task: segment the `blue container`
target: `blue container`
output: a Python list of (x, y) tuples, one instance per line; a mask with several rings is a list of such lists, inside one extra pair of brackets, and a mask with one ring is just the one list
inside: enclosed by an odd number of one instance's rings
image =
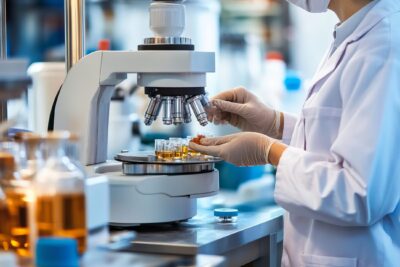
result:
[(75, 239), (61, 238), (53, 238), (42, 238), (38, 240), (36, 248), (36, 267), (79, 267), (79, 259), (77, 242)]
[(220, 171), (220, 188), (223, 189), (235, 190), (243, 183), (247, 181), (257, 179), (263, 176), (265, 172), (265, 166), (242, 167), (238, 167), (232, 164), (225, 162), (221, 162), (216, 164), (216, 168)]

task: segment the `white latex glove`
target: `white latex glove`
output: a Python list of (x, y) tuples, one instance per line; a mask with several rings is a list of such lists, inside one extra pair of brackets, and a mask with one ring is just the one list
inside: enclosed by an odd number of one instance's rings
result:
[(281, 113), (270, 108), (265, 105), (254, 95), (245, 89), (243, 88), (236, 88), (219, 94), (212, 99), (213, 108), (208, 110), (208, 121), (218, 124), (228, 123), (244, 131), (258, 132), (275, 138), (280, 139), (282, 134), (280, 129), (281, 117)]
[(238, 166), (247, 166), (264, 165), (269, 163), (268, 159), (271, 146), (278, 141), (262, 134), (251, 132), (243, 132), (221, 137), (209, 138), (205, 138), (201, 139), (201, 146), (192, 142), (189, 145), (191, 149), (209, 155), (222, 158), (226, 161)]

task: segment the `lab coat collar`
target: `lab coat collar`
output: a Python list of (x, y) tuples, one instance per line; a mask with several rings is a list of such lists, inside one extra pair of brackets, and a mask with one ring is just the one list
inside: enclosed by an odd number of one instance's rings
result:
[(347, 42), (353, 42), (358, 40), (361, 38), (382, 20), (392, 14), (400, 11), (400, 1), (396, 0), (374, 0), (379, 2), (369, 11), (365, 18), (361, 23), (356, 29), (353, 34), (349, 36)]
[(379, 1), (368, 13), (360, 24), (351, 35), (347, 37), (343, 43), (338, 47), (330, 58), (328, 52), (327, 56), (328, 57), (325, 61), (321, 66), (312, 80), (311, 85), (311, 89), (309, 93), (308, 98), (314, 93), (314, 89), (316, 84), (323, 79), (333, 72), (340, 63), (345, 53), (347, 46), (350, 44), (358, 41), (376, 25), (382, 20), (392, 14), (400, 11), (400, 0), (374, 0)]

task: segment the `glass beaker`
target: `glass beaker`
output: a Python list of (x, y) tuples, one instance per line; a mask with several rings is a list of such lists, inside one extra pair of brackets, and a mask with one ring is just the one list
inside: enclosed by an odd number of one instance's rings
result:
[(164, 148), (166, 141), (167, 140), (161, 139), (156, 139), (155, 142), (155, 154), (157, 158), (158, 159), (162, 160), (163, 158), (163, 154)]
[(169, 141), (171, 145), (173, 152), (173, 159), (176, 160), (181, 160), (183, 159), (182, 142), (181, 138), (170, 138)]

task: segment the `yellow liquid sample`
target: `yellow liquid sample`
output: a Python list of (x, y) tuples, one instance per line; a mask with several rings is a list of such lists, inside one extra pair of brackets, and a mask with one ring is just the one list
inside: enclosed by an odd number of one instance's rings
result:
[(188, 155), (192, 158), (199, 158), (201, 155), (202, 154), (193, 150), (189, 149), (188, 151)]
[(181, 160), (183, 157), (183, 152), (179, 151), (175, 151), (174, 154), (174, 159), (177, 160)]
[(8, 250), (15, 251), (19, 256), (23, 256), (25, 257), (30, 256), (29, 234), (28, 221), (28, 206), (29, 206), (26, 194), (20, 193), (13, 190), (5, 190), (6, 200), (0, 203), (0, 240), (1, 244), (0, 248), (7, 251)]
[(162, 152), (160, 151), (156, 151), (155, 154), (157, 158), (158, 159), (162, 159)]
[(37, 221), (38, 233), (39, 237), (48, 236), (52, 236), (72, 238), (76, 239), (78, 243), (78, 249), (81, 254), (85, 251), (87, 244), (87, 237), (85, 209), (85, 198), (83, 193), (71, 193), (67, 194), (60, 194), (53, 196), (41, 196), (37, 198), (36, 223)]
[(174, 152), (172, 151), (165, 151), (161, 152), (162, 159), (167, 160), (172, 160), (174, 157)]
[(189, 151), (189, 147), (187, 145), (183, 145), (182, 148), (182, 158), (185, 159), (188, 157)]

